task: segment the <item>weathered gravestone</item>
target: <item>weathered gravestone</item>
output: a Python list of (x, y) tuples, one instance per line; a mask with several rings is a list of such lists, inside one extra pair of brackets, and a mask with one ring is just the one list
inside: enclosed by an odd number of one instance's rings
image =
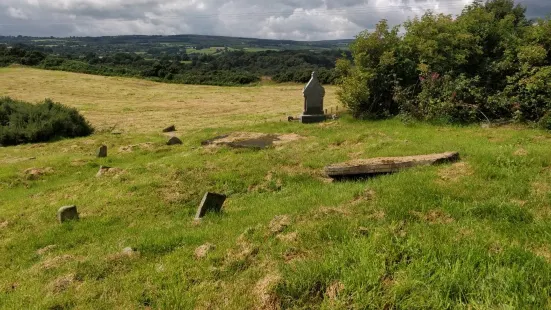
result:
[(198, 209), (196, 215), (195, 219), (199, 219), (203, 217), (207, 212), (220, 212), (223, 205), (226, 199), (225, 195), (207, 192), (204, 196)]
[(313, 123), (325, 121), (326, 118), (324, 114), (323, 107), (323, 102), (325, 94), (325, 90), (318, 80), (317, 73), (313, 72), (310, 80), (303, 90), (303, 94), (305, 99), (304, 104), (304, 111), (301, 117), (301, 123)]
[(102, 158), (107, 157), (107, 146), (105, 145), (101, 145), (99, 149), (98, 150), (97, 157)]
[(63, 206), (65, 207), (61, 207), (58, 211), (57, 216), (59, 223), (62, 223), (69, 220), (77, 220), (80, 218), (79, 217), (76, 206)]
[(167, 145), (171, 146), (174, 145), (180, 145), (184, 143), (177, 137), (173, 136), (174, 137), (171, 137), (167, 143)]

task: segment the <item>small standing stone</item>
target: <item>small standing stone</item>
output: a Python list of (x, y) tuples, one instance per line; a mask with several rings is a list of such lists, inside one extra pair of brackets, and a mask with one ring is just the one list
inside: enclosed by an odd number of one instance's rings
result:
[(171, 137), (167, 143), (167, 145), (180, 145), (184, 143), (177, 137)]
[(102, 158), (107, 157), (107, 147), (106, 145), (102, 145), (98, 150), (97, 158), (98, 156), (98, 158)]
[(69, 220), (77, 220), (80, 218), (79, 217), (76, 206), (64, 206), (59, 209), (57, 214), (58, 220), (61, 224), (62, 223)]
[(198, 209), (196, 215), (195, 219), (199, 219), (203, 217), (207, 212), (220, 212), (223, 205), (226, 199), (225, 195), (207, 192), (204, 196)]
[(171, 125), (173, 126), (170, 126), (164, 129), (163, 130), (164, 133), (167, 133), (176, 131), (175, 125)]

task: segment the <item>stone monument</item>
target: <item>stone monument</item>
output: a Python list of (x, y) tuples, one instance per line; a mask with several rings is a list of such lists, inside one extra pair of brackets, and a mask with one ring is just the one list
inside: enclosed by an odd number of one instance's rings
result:
[(303, 94), (305, 99), (304, 104), (304, 111), (301, 117), (301, 123), (313, 123), (325, 121), (326, 118), (324, 114), (323, 107), (323, 101), (325, 94), (325, 90), (318, 80), (317, 73), (313, 72), (310, 80), (303, 90)]

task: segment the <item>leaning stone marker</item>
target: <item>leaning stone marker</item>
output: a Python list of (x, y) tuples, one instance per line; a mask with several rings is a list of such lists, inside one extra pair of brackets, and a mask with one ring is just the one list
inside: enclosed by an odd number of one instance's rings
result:
[(76, 206), (64, 206), (59, 209), (57, 214), (58, 220), (61, 223), (65, 222), (69, 220), (77, 220), (80, 218), (79, 217)]
[(303, 90), (303, 94), (305, 99), (304, 104), (304, 111), (301, 117), (301, 123), (315, 123), (324, 121), (326, 118), (323, 109), (323, 102), (325, 94), (325, 90), (318, 80), (317, 73), (313, 72), (310, 80)]
[(167, 143), (167, 145), (171, 146), (172, 145), (180, 145), (184, 143), (179, 139), (180, 138), (173, 136), (175, 137), (171, 137)]
[(195, 219), (199, 219), (203, 217), (207, 212), (220, 212), (223, 205), (226, 199), (225, 195), (207, 192), (204, 196), (198, 209), (196, 215)]
[(106, 145), (102, 145), (98, 150), (97, 157), (102, 158), (107, 157), (107, 147)]
[(163, 133), (167, 133), (176, 131), (175, 125), (172, 125), (168, 127), (164, 129), (163, 128)]

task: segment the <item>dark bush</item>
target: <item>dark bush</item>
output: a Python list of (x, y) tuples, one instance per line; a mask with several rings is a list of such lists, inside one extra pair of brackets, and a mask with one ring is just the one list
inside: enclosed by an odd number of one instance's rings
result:
[(76, 109), (65, 106), (47, 99), (40, 103), (36, 104), (31, 104), (26, 102), (14, 100), (8, 97), (4, 97), (0, 99), (0, 146), (16, 145), (25, 143), (44, 142), (59, 138), (70, 138), (90, 135), (93, 131), (92, 127)]

